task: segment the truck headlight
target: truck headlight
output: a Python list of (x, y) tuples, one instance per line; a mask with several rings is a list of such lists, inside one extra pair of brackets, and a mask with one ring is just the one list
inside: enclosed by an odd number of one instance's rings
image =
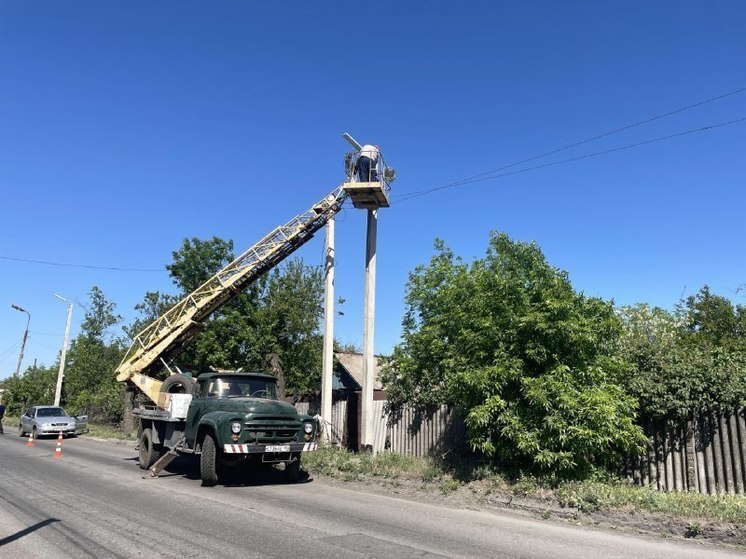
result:
[(305, 423), (304, 426), (304, 432), (307, 434), (309, 434), (313, 432), (313, 425), (310, 423)]
[(242, 424), (238, 421), (234, 421), (231, 425), (231, 429), (232, 433), (237, 434), (241, 432), (242, 428)]

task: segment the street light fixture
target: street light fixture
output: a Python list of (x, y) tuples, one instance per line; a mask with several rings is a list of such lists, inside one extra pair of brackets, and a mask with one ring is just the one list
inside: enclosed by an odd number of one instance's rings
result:
[(21, 366), (24, 354), (25, 345), (27, 340), (28, 333), (30, 321), (30, 313), (23, 308), (15, 304), (11, 304), (11, 308), (18, 311), (28, 314), (26, 329), (23, 338), (16, 370), (15, 373), (15, 377), (19, 376)]
[(63, 297), (55, 293), (54, 296), (66, 303), (68, 306), (67, 318), (63, 343), (61, 352), (60, 363), (55, 393), (54, 406), (60, 406), (62, 384), (64, 376), (64, 371), (67, 345), (68, 341), (73, 305)]

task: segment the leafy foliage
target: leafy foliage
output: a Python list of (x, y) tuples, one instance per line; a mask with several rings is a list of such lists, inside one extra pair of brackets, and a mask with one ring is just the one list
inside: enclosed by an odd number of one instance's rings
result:
[(79, 334), (72, 342), (67, 354), (63, 392), (63, 402), (74, 412), (88, 411), (92, 420), (115, 422), (122, 420), (122, 386), (117, 382), (113, 373), (123, 356), (123, 347), (122, 340), (113, 334), (114, 328), (121, 322), (121, 317), (115, 313), (116, 305), (107, 299), (101, 290), (94, 286), (89, 293), (89, 300)]
[(639, 400), (641, 412), (649, 416), (678, 420), (700, 410), (731, 410), (746, 403), (746, 342), (744, 338), (746, 312), (723, 297), (714, 295), (706, 285), (698, 293), (683, 300), (673, 313), (657, 308), (640, 305), (619, 309), (625, 328), (620, 344), (622, 356), (630, 365), (624, 376), (624, 387)]
[(147, 326), (154, 321), (160, 316), (169, 310), (172, 306), (178, 302), (178, 297), (156, 291), (147, 291), (142, 302), (138, 303), (134, 308), (139, 313), (139, 317), (130, 324), (123, 328), (128, 337), (133, 338)]
[(6, 389), (2, 401), (6, 405), (8, 415), (16, 416), (21, 414), (24, 410), (33, 405), (46, 404), (53, 404), (58, 370), (58, 363), (50, 367), (38, 366), (29, 367), (19, 376), (12, 376), (0, 382), (0, 388)]
[(190, 366), (195, 370), (208, 370), (210, 366), (277, 373), (272, 364), (273, 356), (277, 358), (288, 389), (295, 392), (306, 392), (315, 388), (320, 381), (321, 357), (321, 338), (318, 329), (323, 291), (320, 269), (304, 267), (302, 260), (293, 260), (282, 271), (278, 268), (218, 312), (187, 352), (192, 360)]
[(396, 347), (384, 377), (393, 406), (409, 403), (421, 408), (444, 403), (465, 408), (471, 445), (486, 454), (540, 469), (554, 469), (568, 473), (589, 469), (593, 463), (611, 464), (623, 454), (637, 450), (644, 439), (635, 422), (635, 402), (616, 381), (625, 364), (614, 354), (621, 324), (610, 303), (574, 292), (566, 273), (549, 265), (537, 245), (512, 241), (507, 235), (494, 233), (491, 237), (486, 256), (467, 266), (438, 240), (435, 255), (427, 266), (417, 267), (408, 280), (402, 344)]
[(218, 271), (234, 259), (233, 247), (233, 240), (224, 240), (215, 236), (210, 239), (203, 241), (197, 238), (184, 239), (180, 249), (172, 253), (173, 263), (166, 266), (172, 278), (183, 294), (191, 293)]

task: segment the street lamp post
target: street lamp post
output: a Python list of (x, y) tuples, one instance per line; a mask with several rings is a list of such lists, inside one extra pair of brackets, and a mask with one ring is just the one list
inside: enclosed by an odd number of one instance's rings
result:
[(17, 366), (15, 373), (15, 377), (19, 375), (24, 353), (25, 346), (27, 339), (30, 321), (30, 313), (23, 308), (15, 304), (11, 304), (11, 308), (18, 311), (26, 313), (28, 317), (27, 319), (27, 323), (23, 338), (18, 361)]
[(68, 300), (55, 293), (55, 297), (68, 304), (68, 311), (63, 344), (62, 347), (57, 381), (56, 385), (54, 405), (59, 406), (60, 404), (62, 385), (63, 380), (67, 346), (71, 321), (73, 306)]

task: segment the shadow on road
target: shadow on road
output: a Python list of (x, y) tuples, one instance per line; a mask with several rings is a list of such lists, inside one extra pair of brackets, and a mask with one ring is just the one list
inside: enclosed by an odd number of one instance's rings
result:
[(60, 522), (60, 520), (55, 518), (49, 518), (4, 538), (0, 540), (0, 546), (2, 546), (17, 540), (31, 533), (52, 523), (56, 522)]
[[(218, 469), (219, 480), (218, 485), (229, 486), (252, 486), (275, 485), (288, 485), (285, 472), (277, 466), (253, 462), (244, 461), (235, 465), (223, 465)], [(179, 456), (160, 473), (158, 477), (163, 478), (182, 476), (187, 479), (200, 481), (199, 458), (191, 456)], [(311, 483), (313, 480), (307, 472), (301, 470), (299, 479), (295, 484)], [(124, 460), (137, 462), (137, 457), (131, 457)]]

